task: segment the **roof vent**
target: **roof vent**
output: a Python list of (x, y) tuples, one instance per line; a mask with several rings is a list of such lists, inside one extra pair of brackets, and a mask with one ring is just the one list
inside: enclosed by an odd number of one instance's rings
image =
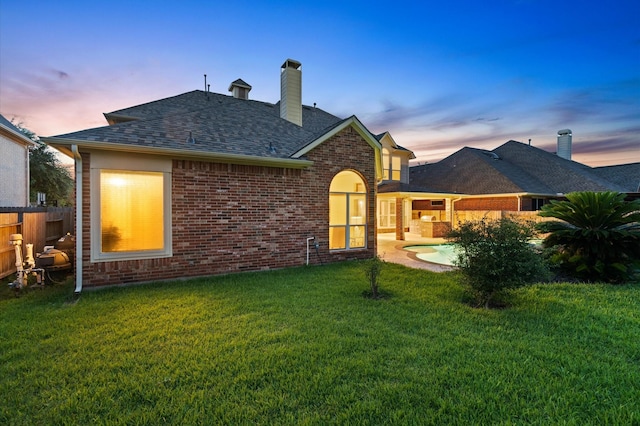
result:
[(569, 129), (565, 129), (557, 131), (557, 155), (562, 158), (569, 160), (571, 160), (572, 150), (572, 131)]
[(250, 90), (251, 90), (252, 86), (245, 82), (241, 79), (237, 79), (231, 83), (228, 90), (232, 93), (233, 97), (239, 99), (249, 99), (248, 95)]
[(190, 130), (189, 135), (186, 140), (186, 143), (191, 144), (195, 144), (196, 142), (195, 138), (193, 136), (191, 131)]
[(280, 112), (280, 117), (300, 126), (302, 126), (302, 110), (301, 87), (301, 63), (291, 59), (287, 59), (281, 67), (281, 89)]
[(482, 150), (482, 153), (487, 156), (495, 160), (499, 160), (501, 158), (494, 152), (486, 150)]

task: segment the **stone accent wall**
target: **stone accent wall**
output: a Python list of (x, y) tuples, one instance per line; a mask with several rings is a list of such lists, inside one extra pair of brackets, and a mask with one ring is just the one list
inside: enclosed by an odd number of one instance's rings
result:
[[(83, 152), (84, 188), (83, 226), (84, 230), (83, 285), (87, 287), (273, 269), (305, 265), (306, 261), (307, 238), (314, 236), (320, 245), (319, 253), (323, 263), (374, 257), (376, 251), (375, 208), (376, 187), (374, 150), (353, 128), (349, 127), (308, 153), (307, 158), (315, 163), (304, 170), (216, 163), (174, 159), (172, 171), (172, 210), (173, 256), (169, 258), (91, 263), (89, 255), (90, 239), (89, 171), (90, 155)], [(334, 175), (345, 169), (353, 170), (361, 175), (367, 186), (368, 218), (367, 248), (359, 250), (328, 251), (328, 217), (329, 187)], [(311, 245), (310, 263), (319, 264), (320, 260)]]

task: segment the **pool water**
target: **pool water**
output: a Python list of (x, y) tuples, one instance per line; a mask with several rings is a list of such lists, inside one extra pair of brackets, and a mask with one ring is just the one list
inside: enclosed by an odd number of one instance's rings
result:
[[(454, 244), (434, 244), (430, 245), (412, 245), (403, 247), (403, 249), (416, 253), (417, 258), (424, 261), (445, 265), (453, 266), (457, 255), (456, 249)], [(538, 245), (542, 244), (542, 240), (538, 239), (530, 240), (530, 244)]]
[(421, 260), (433, 263), (452, 266), (457, 254), (456, 253), (454, 244), (435, 244), (433, 245), (415, 245), (402, 247), (406, 250), (414, 252), (417, 258)]

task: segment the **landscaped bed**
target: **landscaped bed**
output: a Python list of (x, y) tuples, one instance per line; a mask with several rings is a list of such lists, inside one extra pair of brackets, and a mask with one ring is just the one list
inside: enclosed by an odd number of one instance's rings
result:
[(31, 290), (16, 299), (6, 290), (0, 299), (0, 424), (448, 424), (639, 424), (640, 411), (640, 284), (612, 285), (543, 284), (517, 290), (508, 308), (496, 310), (470, 308), (454, 273), (434, 273), (386, 263), (379, 283), (385, 297), (375, 300), (363, 296), (369, 286), (359, 262), (84, 292), (77, 302), (72, 298), (72, 285)]

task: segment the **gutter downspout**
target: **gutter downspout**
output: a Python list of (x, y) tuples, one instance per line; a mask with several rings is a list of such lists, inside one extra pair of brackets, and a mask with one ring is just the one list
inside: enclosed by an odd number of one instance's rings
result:
[(76, 244), (75, 267), (75, 277), (76, 283), (75, 290), (75, 294), (79, 295), (82, 290), (83, 277), (82, 273), (83, 245), (83, 230), (82, 225), (83, 221), (82, 212), (83, 202), (82, 198), (83, 192), (83, 187), (82, 158), (79, 152), (77, 144), (71, 146), (75, 161), (76, 196)]
[(30, 205), (30, 180), (31, 176), (30, 165), (30, 151), (29, 146), (25, 146), (26, 154), (26, 166), (27, 176), (25, 182), (26, 199), (24, 205), (27, 207), (31, 206)]

